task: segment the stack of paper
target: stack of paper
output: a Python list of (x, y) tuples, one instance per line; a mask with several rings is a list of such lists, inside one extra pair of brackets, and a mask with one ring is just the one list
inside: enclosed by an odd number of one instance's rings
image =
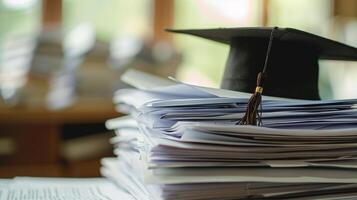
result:
[[(138, 199), (273, 199), (353, 199), (357, 198), (357, 114), (355, 107), (357, 100), (332, 100), (308, 101), (263, 97), (262, 110), (262, 127), (236, 125), (244, 114), (249, 94), (206, 88), (160, 80), (161, 87), (155, 87), (156, 80), (151, 77), (150, 84), (154, 89), (145, 88), (145, 77), (141, 77), (141, 84), (133, 84), (141, 89), (127, 89), (116, 92), (114, 100), (121, 112), (127, 112), (130, 116), (107, 121), (108, 128), (116, 130), (117, 136), (112, 141), (115, 145), (115, 152), (118, 157), (103, 160), (102, 174), (112, 179)], [(128, 83), (132, 82), (138, 74), (125, 75)]]
[(33, 32), (34, 33), (19, 33), (14, 30), (10, 31), (5, 29), (1, 30), (0, 47), (0, 99), (9, 105), (15, 105), (19, 103), (22, 96), (23, 88), (26, 84), (28, 79), (28, 73), (31, 66), (31, 62), (36, 44), (36, 40), (37, 34)]

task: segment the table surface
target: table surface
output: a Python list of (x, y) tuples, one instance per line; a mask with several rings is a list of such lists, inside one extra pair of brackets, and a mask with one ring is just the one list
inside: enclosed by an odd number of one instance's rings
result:
[(87, 122), (85, 123), (103, 121), (112, 118), (120, 116), (115, 110), (114, 105), (110, 99), (104, 99), (96, 98), (98, 99), (89, 98), (85, 99), (83, 98), (78, 100), (75, 104), (67, 108), (59, 110), (50, 110), (44, 106), (32, 107), (7, 107), (3, 105), (0, 105), (0, 123), (42, 123), (46, 122), (61, 123), (74, 123)]

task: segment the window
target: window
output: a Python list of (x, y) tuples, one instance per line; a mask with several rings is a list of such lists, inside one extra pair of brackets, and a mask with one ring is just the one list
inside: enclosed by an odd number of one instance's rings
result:
[[(205, 28), (228, 27), (251, 26), (259, 26), (261, 23), (261, 1), (241, 0), (199, 0), (195, 1), (187, 0), (175, 0), (175, 16), (174, 27), (182, 29), (187, 28)], [(184, 58), (177, 75), (179, 79), (191, 83), (208, 86), (218, 87), (222, 78), (226, 59), (228, 56), (229, 47), (226, 45), (191, 36), (179, 35), (175, 35), (174, 39), (177, 46), (183, 53)]]
[(70, 0), (63, 0), (63, 25), (66, 31), (81, 23), (88, 23), (92, 25), (96, 32), (98, 39), (107, 41), (119, 35), (126, 35), (145, 36), (151, 34), (151, 0), (137, 0), (133, 1), (121, 0), (88, 0), (84, 1)]

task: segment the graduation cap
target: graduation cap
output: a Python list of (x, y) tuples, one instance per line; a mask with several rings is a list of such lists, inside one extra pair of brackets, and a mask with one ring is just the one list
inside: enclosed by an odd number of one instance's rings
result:
[[(277, 28), (274, 33), (273, 47), (269, 59), (267, 71), (268, 78), (265, 83), (264, 94), (274, 96), (290, 98), (307, 99), (315, 100), (319, 99), (318, 88), (318, 59), (337, 60), (357, 60), (357, 49), (347, 45), (306, 32), (290, 28)], [(245, 92), (253, 92), (256, 85), (256, 76), (261, 71), (265, 61), (269, 39), (273, 28), (221, 28), (217, 29), (177, 30), (167, 29), (171, 32), (189, 34), (212, 40), (230, 45), (230, 50), (222, 83), (222, 88)]]
[[(357, 60), (357, 49), (353, 47), (325, 38), (309, 33), (295, 29), (289, 28), (261, 28), (245, 28), (194, 29), (190, 30), (177, 30), (167, 29), (171, 32), (188, 34), (212, 40), (230, 45), (230, 50), (221, 87), (227, 89), (245, 92), (253, 92), (261, 94), (263, 90), (261, 86), (264, 81), (264, 94), (272, 96), (291, 98), (315, 100), (320, 99), (318, 89), (318, 59), (339, 60)], [(248, 104), (247, 112), (253, 121), (247, 124), (255, 124), (254, 118), (257, 113), (257, 107), (260, 103), (260, 97), (252, 97), (257, 103)], [(254, 111), (248, 109), (251, 104)]]

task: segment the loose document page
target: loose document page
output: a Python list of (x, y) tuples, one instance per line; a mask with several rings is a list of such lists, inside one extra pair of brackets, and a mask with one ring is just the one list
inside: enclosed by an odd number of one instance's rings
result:
[(40, 199), (47, 200), (112, 200), (116, 199), (125, 200), (134, 200), (131, 196), (125, 192), (120, 190), (111, 182), (105, 179), (101, 178), (76, 179), (58, 178), (37, 178), (21, 177), (6, 182), (6, 187), (2, 187), (4, 184), (0, 180), (0, 200), (36, 200)]

